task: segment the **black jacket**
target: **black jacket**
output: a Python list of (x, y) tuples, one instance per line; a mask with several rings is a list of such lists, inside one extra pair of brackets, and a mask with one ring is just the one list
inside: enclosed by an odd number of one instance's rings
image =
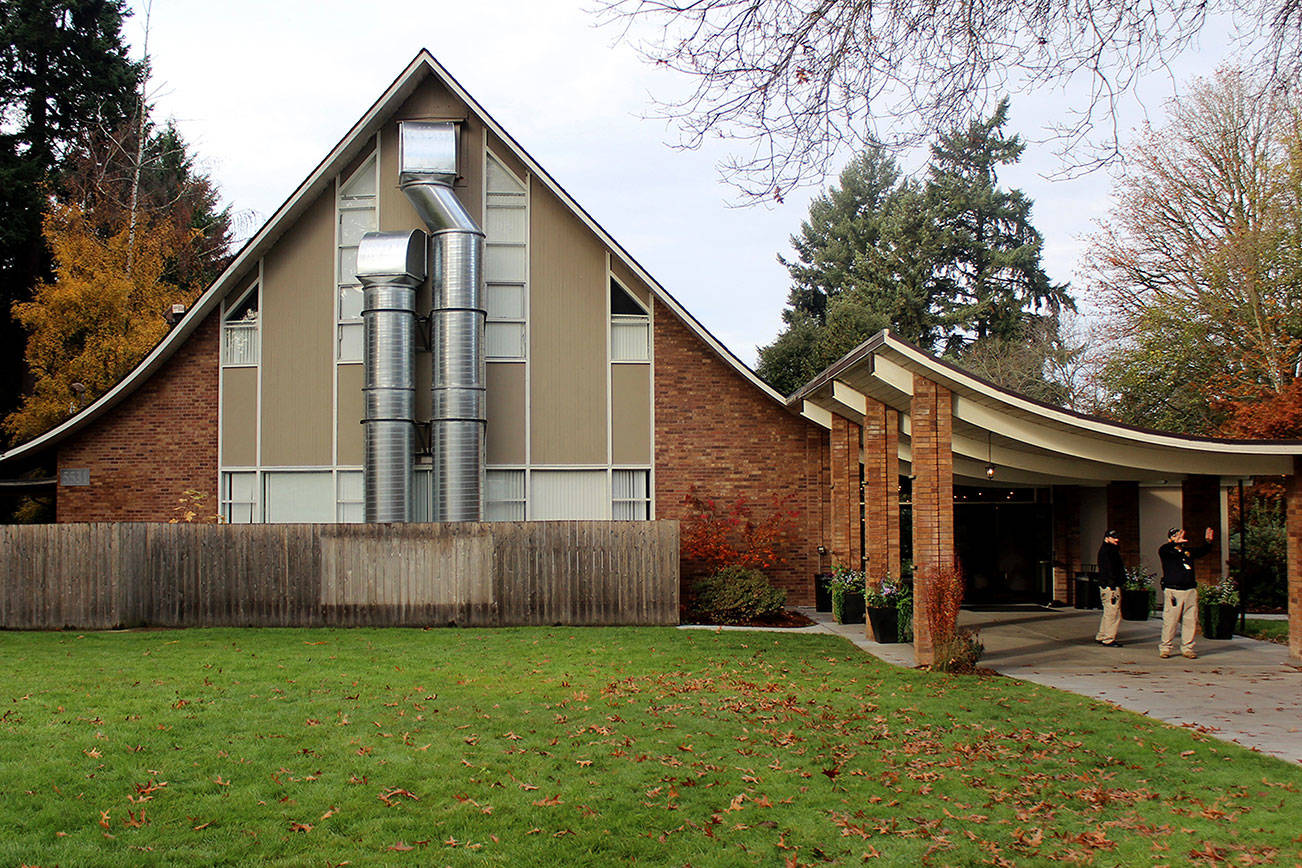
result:
[(1105, 542), (1100, 546), (1097, 556), (1098, 573), (1100, 586), (1106, 588), (1119, 588), (1124, 578), (1124, 567), (1118, 544)]
[(1158, 552), (1162, 567), (1161, 587), (1176, 590), (1188, 590), (1196, 587), (1196, 583), (1192, 560), (1209, 552), (1212, 546), (1208, 543), (1193, 547), (1173, 542), (1167, 542), (1159, 548)]

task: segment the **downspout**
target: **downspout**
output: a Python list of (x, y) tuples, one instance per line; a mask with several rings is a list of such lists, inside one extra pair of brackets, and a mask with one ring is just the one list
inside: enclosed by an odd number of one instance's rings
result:
[(364, 517), (366, 522), (410, 522), (412, 517), (412, 482), (415, 445), (414, 424), (416, 289), (425, 280), (427, 235), (415, 229), (410, 232), (366, 233), (359, 244), (357, 277), (363, 286), (364, 372)]
[(430, 315), (432, 359), (432, 414), (430, 438), (435, 490), (433, 516), (434, 521), (480, 521), (485, 458), (486, 407), (484, 337), (486, 315), (482, 290), (483, 232), (452, 191), (457, 175), (458, 127), (449, 122), (402, 122), (399, 139), (400, 186), (430, 231), (430, 266), (433, 295)]

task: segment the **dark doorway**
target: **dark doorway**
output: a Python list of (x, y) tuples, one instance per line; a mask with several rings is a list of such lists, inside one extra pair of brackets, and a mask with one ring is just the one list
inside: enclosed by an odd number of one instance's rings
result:
[(1048, 489), (954, 486), (955, 545), (966, 580), (965, 603), (1046, 602), (1051, 591), (1045, 584), (1044, 575), (1052, 558), (1052, 509)]

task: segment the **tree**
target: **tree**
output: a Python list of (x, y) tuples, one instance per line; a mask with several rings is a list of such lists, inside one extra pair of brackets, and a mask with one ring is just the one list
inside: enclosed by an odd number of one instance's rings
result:
[(991, 336), (969, 345), (956, 360), (963, 368), (990, 382), (1042, 402), (1086, 413), (1093, 408), (1084, 369), (1087, 344), (1078, 337), (1072, 337), (1059, 316), (1047, 316), (1025, 321), (1021, 334), (1013, 337)]
[(1117, 154), (1116, 108), (1138, 82), (1194, 45), (1210, 17), (1218, 14), (1245, 23), (1233, 39), (1261, 67), (1265, 87), (1292, 87), (1302, 69), (1302, 5), (1295, 0), (1165, 0), (1151, 5), (1112, 0), (1087, 4), (1062, 0), (1006, 0), (942, 2), (845, 0), (601, 0), (598, 16), (631, 40), (649, 34), (637, 47), (646, 60), (688, 76), (695, 86), (684, 99), (660, 102), (660, 109), (683, 130), (683, 146), (696, 147), (711, 136), (751, 143), (720, 169), (745, 199), (779, 198), (792, 187), (822, 182), (839, 154), (876, 145), (917, 146), (970, 117), (984, 114), (1003, 94), (1040, 92), (1072, 86), (1084, 95), (1051, 130), (1068, 165), (1093, 164)]
[(29, 299), (36, 283), (50, 275), (50, 255), (43, 242), (42, 225), (50, 194), (57, 191), (60, 169), (67, 151), (91, 129), (120, 127), (132, 114), (138, 67), (128, 59), (120, 32), (127, 13), (123, 0), (0, 0), (0, 413), (14, 407), (22, 385), (23, 333), (11, 313), (12, 304)]
[[(1147, 129), (1131, 151), (1127, 172), (1119, 182), (1115, 208), (1087, 251), (1087, 275), (1109, 323), (1109, 356), (1102, 378), (1119, 419), (1152, 426), (1156, 420), (1192, 433), (1213, 433), (1234, 404), (1277, 396), (1297, 376), (1302, 360), (1302, 140), (1298, 102), (1282, 97), (1259, 99), (1260, 83), (1238, 71), (1223, 70), (1210, 80), (1195, 80), (1189, 96), (1169, 106), (1169, 122), (1160, 130)], [(1182, 393), (1174, 399), (1184, 408), (1174, 416), (1147, 416), (1153, 401), (1163, 392)]]

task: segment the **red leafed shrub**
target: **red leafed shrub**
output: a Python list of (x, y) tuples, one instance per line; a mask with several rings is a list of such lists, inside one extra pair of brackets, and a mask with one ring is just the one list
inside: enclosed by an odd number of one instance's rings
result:
[(958, 628), (957, 624), (964, 592), (964, 576), (955, 565), (927, 571), (920, 578), (930, 586), (930, 601), (925, 613), (930, 631), (933, 649), (932, 670), (948, 672), (972, 672), (985, 649), (974, 631)]
[(700, 496), (694, 486), (684, 498), (690, 513), (682, 520), (680, 534), (681, 558), (700, 574), (712, 574), (726, 567), (769, 569), (783, 561), (779, 552), (782, 540), (793, 528), (799, 512), (790, 505), (794, 495), (775, 497), (763, 505), (756, 505), (743, 497), (726, 502)]

